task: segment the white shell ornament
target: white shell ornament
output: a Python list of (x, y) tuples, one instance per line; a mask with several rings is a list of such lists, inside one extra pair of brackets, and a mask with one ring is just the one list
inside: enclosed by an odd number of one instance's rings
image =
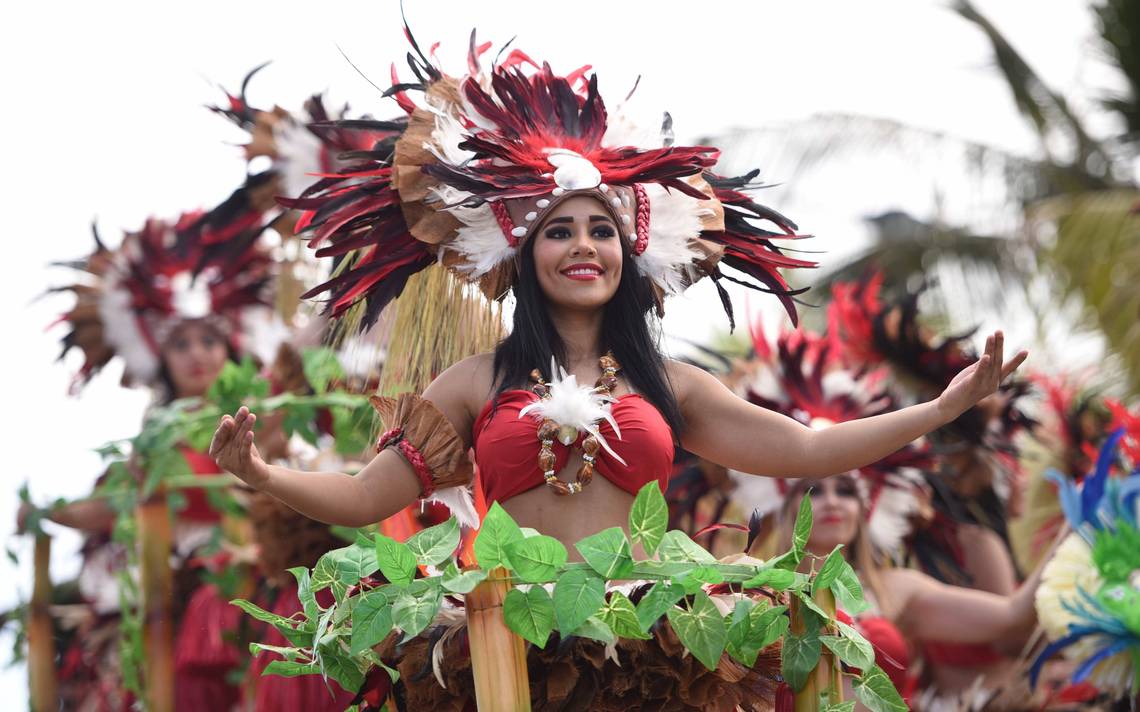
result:
[(554, 180), (558, 187), (567, 190), (584, 190), (596, 188), (601, 184), (601, 173), (591, 162), (576, 152), (565, 149), (556, 148), (547, 150), (547, 159), (551, 165), (555, 167)]

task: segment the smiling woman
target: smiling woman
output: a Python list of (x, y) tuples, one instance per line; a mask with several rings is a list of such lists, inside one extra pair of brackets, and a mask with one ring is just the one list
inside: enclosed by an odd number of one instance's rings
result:
[[(328, 294), (331, 314), (367, 328), (402, 290), (410, 275), (441, 262), (494, 300), (514, 293), (513, 329), (492, 354), (473, 355), (441, 373), (423, 393), (373, 399), (386, 425), (373, 460), (356, 475), (303, 472), (265, 464), (254, 443), (255, 415), (244, 408), (220, 421), (210, 452), (224, 468), (315, 520), (357, 527), (386, 518), (420, 498), (455, 497), (472, 485), (471, 447), (486, 501), (496, 501), (519, 523), (570, 544), (605, 527), (625, 527), (633, 496), (644, 484), (668, 480), (674, 444), (740, 471), (776, 477), (829, 475), (874, 462), (957, 416), (992, 391), (1024, 358), (1024, 353), (1004, 365), (1001, 332), (990, 337), (984, 357), (961, 374), (936, 401), (818, 431), (740, 399), (703, 371), (662, 358), (651, 328), (664, 309), (664, 298), (705, 277), (735, 281), (776, 295), (795, 319), (794, 296), (778, 270), (815, 265), (782, 254), (778, 241), (799, 239), (794, 223), (745, 195), (757, 173), (730, 179), (710, 172), (719, 152), (709, 146), (673, 146), (670, 120), (644, 145), (628, 145), (585, 68), (561, 77), (516, 49), (486, 70), (480, 60), (489, 47), (472, 40), (467, 76), (452, 78), (424, 55), (409, 33), (412, 68), (420, 84), (398, 84), (390, 90), (408, 116), (391, 121), (344, 121), (338, 129), (397, 132), (340, 174), (323, 179), (287, 205), (305, 212), (300, 224), (338, 265), (336, 276), (309, 295)], [(580, 681), (557, 692), (590, 709), (632, 709), (632, 702), (580, 670)], [(689, 708), (715, 709), (727, 700), (759, 710), (770, 707), (775, 671), (759, 664), (748, 673), (768, 682), (756, 694), (734, 695), (728, 673), (717, 684), (726, 691)], [(634, 683), (634, 690), (660, 689), (667, 699), (685, 699), (693, 680), (682, 673)], [(448, 688), (417, 699), (454, 699), (466, 692)], [(408, 690), (435, 684), (404, 675), (397, 684)]]

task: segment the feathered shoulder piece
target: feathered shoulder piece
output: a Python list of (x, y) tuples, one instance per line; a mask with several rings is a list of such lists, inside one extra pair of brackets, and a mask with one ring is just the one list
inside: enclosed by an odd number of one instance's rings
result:
[(69, 291), (76, 295), (76, 304), (58, 319), (71, 327), (64, 337), (61, 358), (74, 347), (83, 351), (85, 360), (76, 378), (76, 387), (83, 385), (116, 355), (125, 361), (124, 385), (154, 383), (160, 369), (159, 354), (164, 340), (179, 323), (188, 320), (210, 320), (229, 340), (238, 353), (251, 352), (268, 359), (276, 348), (282, 334), (272, 315), (272, 259), (257, 241), (261, 228), (256, 212), (216, 210), (208, 212), (185, 213), (174, 223), (151, 217), (138, 232), (126, 232), (119, 246), (110, 250), (96, 233), (94, 252), (86, 258), (62, 264), (79, 272), (77, 283), (51, 291)]
[[(632, 141), (626, 123), (611, 116), (596, 78), (584, 67), (562, 76), (517, 49), (487, 66), (484, 56), (491, 45), (471, 39), (466, 73), (450, 76), (407, 33), (412, 50), (408, 55), (412, 79), (400, 80), (393, 66), (392, 85), (384, 94), (394, 98), (405, 115), (392, 121), (334, 121), (318, 126), (319, 130), (368, 131), (399, 135), (375, 141), (369, 150), (353, 152), (351, 163), (282, 204), (305, 212), (297, 228), (306, 230), (319, 254), (340, 260), (336, 275), (306, 296), (327, 295), (334, 317), (359, 304), (364, 327), (372, 323), (386, 304), (399, 295), (410, 276), (438, 260), (493, 299), (504, 296), (516, 280), (514, 256), (532, 233), (561, 202), (576, 195), (594, 196), (608, 213), (627, 242), (642, 277), (650, 282), (660, 298), (680, 291), (703, 276), (726, 277), (778, 295), (794, 318), (793, 293), (778, 270), (815, 265), (784, 254), (776, 243), (799, 238), (793, 222), (747, 197), (757, 172), (733, 180), (711, 173), (719, 152), (710, 146), (674, 146), (669, 118), (649, 141)], [(718, 265), (733, 267), (740, 275), (722, 274)], [(720, 289), (728, 311), (727, 291)]]

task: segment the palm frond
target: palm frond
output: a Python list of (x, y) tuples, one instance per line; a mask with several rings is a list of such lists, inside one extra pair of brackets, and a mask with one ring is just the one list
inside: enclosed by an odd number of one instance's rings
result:
[[(953, 7), (960, 16), (976, 25), (985, 35), (993, 48), (997, 68), (1005, 79), (1019, 110), (1031, 123), (1041, 138), (1044, 153), (1057, 172), (1056, 179), (1069, 184), (1067, 190), (1092, 190), (1106, 188), (1111, 181), (1113, 158), (1103, 145), (1089, 134), (1082, 122), (1071, 109), (1066, 99), (1048, 86), (991, 21), (979, 12), (969, 0), (956, 0)], [(1065, 160), (1052, 155), (1052, 142), (1060, 136), (1072, 147), (1073, 155)]]
[(1036, 207), (1033, 214), (1050, 220), (1056, 227), (1056, 243), (1042, 250), (1043, 257), (1057, 268), (1066, 294), (1077, 294), (1082, 298), (1104, 335), (1108, 345), (1120, 358), (1128, 377), (1131, 394), (1140, 393), (1140, 237), (1140, 192), (1132, 189), (1079, 194), (1047, 201)]

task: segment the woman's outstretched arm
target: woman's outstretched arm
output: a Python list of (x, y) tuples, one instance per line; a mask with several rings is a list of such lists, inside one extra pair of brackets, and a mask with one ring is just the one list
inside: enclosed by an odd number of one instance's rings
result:
[[(390, 449), (380, 452), (356, 475), (334, 472), (305, 472), (265, 463), (257, 449), (253, 429), (258, 417), (243, 406), (234, 416), (223, 415), (208, 451), (221, 468), (232, 473), (256, 489), (267, 492), (302, 514), (325, 523), (354, 527), (375, 523), (393, 515), (416, 500), (421, 490), (421, 484), (410, 464), (398, 453)], [(479, 366), (472, 358), (445, 371), (425, 390), (423, 397), (443, 413), (467, 444), (472, 420), (467, 397), (480, 379), (473, 377)]]
[(675, 363), (671, 371), (686, 425), (682, 446), (695, 454), (738, 471), (777, 477), (822, 477), (842, 473), (876, 462), (921, 436), (953, 421), (977, 402), (995, 391), (1002, 381), (1024, 361), (1028, 353), (1021, 351), (1008, 364), (1003, 362), (1003, 334), (999, 331), (987, 339), (985, 351), (979, 361), (959, 373), (938, 399), (885, 414), (841, 423), (815, 431), (785, 416), (754, 405), (734, 395), (713, 376), (695, 367)]

